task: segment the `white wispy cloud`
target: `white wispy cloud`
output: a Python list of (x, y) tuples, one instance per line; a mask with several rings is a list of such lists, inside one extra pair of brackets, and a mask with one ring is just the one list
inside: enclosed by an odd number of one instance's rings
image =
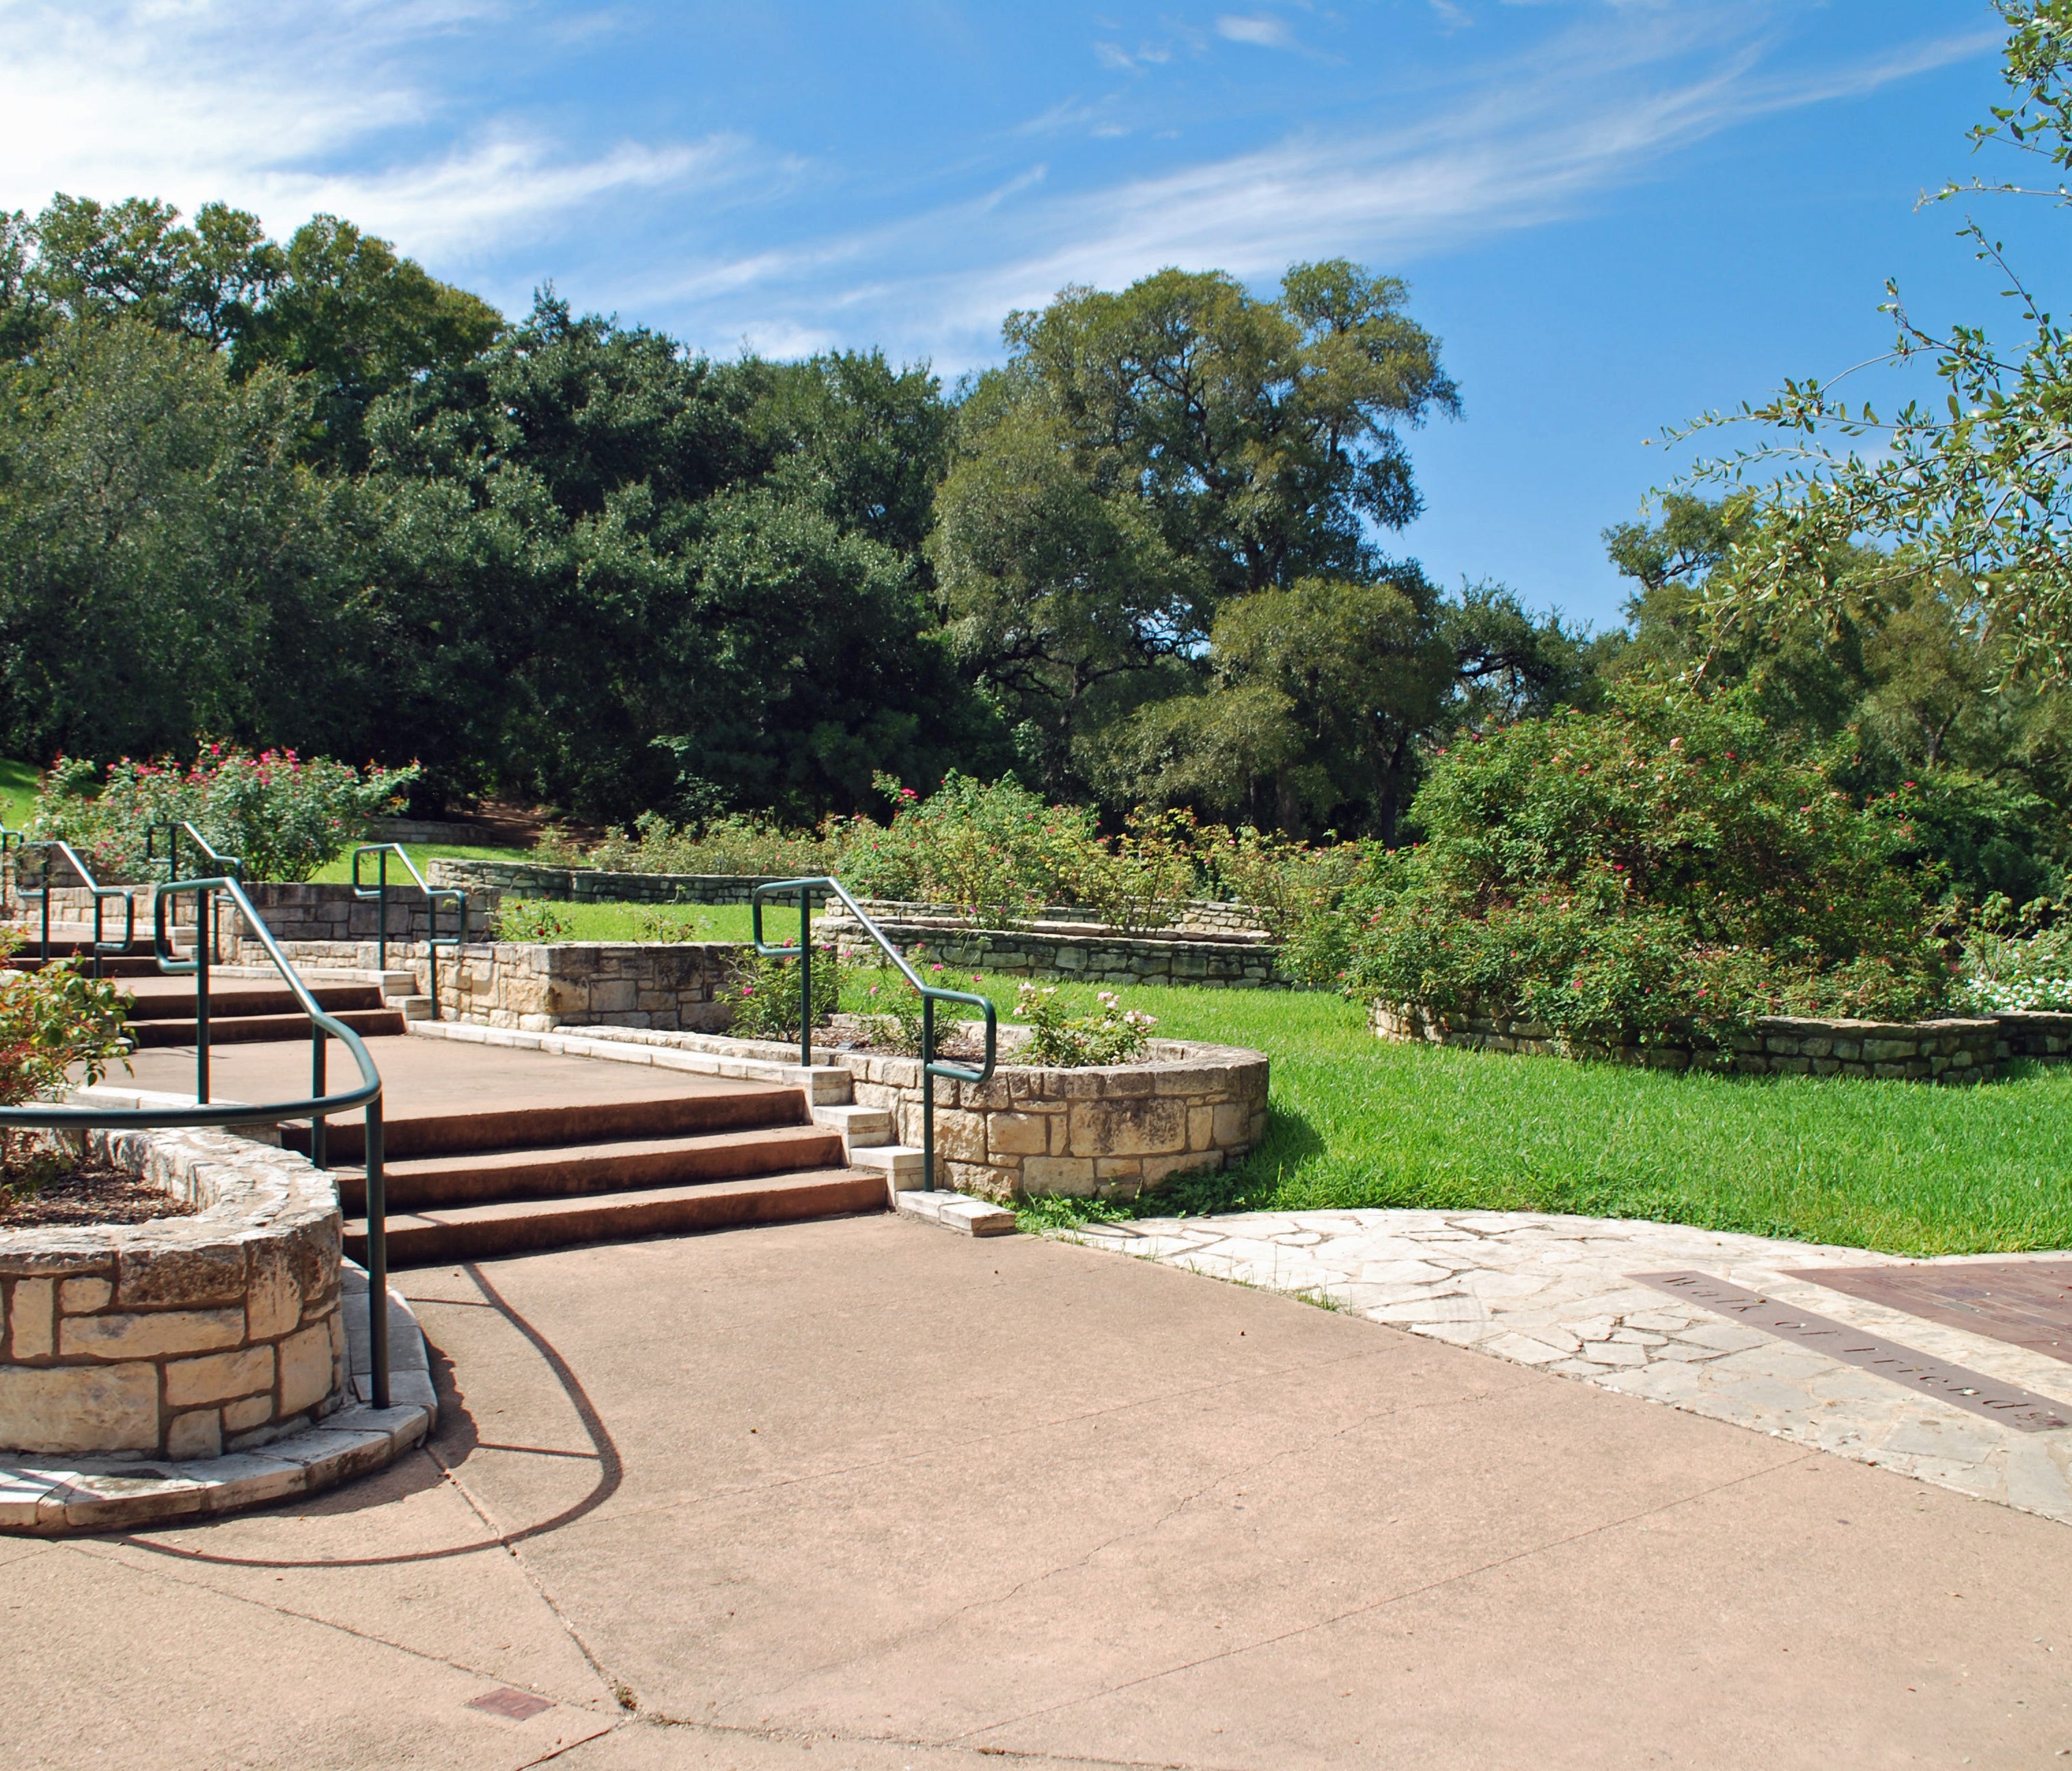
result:
[(1292, 33), (1285, 20), (1270, 15), (1244, 15), (1223, 14), (1218, 17), (1215, 25), (1217, 34), (1227, 40), (1269, 47), (1287, 47), (1292, 40)]
[[(1426, 117), (1388, 129), (1300, 131), (1256, 150), (1092, 188), (1028, 193), (1021, 203), (965, 201), (815, 246), (806, 280), (813, 303), (879, 306), (896, 320), (886, 329), (957, 368), (990, 356), (1001, 316), (1011, 308), (1040, 305), (1067, 283), (1115, 287), (1165, 265), (1221, 268), (1250, 279), (1272, 278), (1293, 259), (1342, 255), (1400, 264), (1421, 253), (1571, 215), (1602, 190), (1655, 172), (1675, 150), (1766, 115), (1864, 93), (1991, 48), (1998, 35), (1975, 31), (1904, 44), (1857, 61), (1786, 74), (1774, 71), (1768, 39), (1731, 6), (1705, 13), (1636, 6), (1577, 27), (1566, 39), (1509, 64), (1482, 67), (1458, 90), (1434, 93)], [(750, 279), (762, 299), (786, 302), (784, 283), (808, 265), (798, 257), (768, 282)], [(841, 268), (853, 263), (864, 275), (842, 286)]]
[(422, 50), (453, 35), (498, 27), (505, 10), (492, 0), (349, 0), (342, 6), (231, 0), (130, 0), (130, 4), (0, 1), (0, 207), (37, 208), (56, 190), (105, 198), (146, 193), (188, 208), (218, 198), (255, 210), (274, 229), (290, 229), (315, 210), (342, 213), (421, 253), (466, 253), (512, 236), (545, 217), (614, 192), (635, 193), (726, 176), (739, 167), (746, 144), (724, 135), (694, 142), (621, 142), (574, 151), (521, 117), (467, 118), (419, 71)]

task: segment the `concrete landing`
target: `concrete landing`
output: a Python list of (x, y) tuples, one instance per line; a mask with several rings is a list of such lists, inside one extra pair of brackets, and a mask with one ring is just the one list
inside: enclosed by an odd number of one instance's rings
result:
[(959, 1771), (1149, 1765), (1213, 1771), (1504, 1768), (2045, 1766), (2072, 1744), (2072, 1534), (2059, 1525), (1772, 1438), (1268, 1293), (1034, 1238), (979, 1242), (886, 1216), (425, 1270), (405, 1282), (438, 1357), (442, 1419), (431, 1447), (354, 1489), (241, 1518), (87, 1544), (0, 1546), (0, 1588), (14, 1613), (50, 1621), (14, 1636), (0, 1764), (128, 1771), (175, 1764), (515, 1770), (545, 1761), (580, 1771)]

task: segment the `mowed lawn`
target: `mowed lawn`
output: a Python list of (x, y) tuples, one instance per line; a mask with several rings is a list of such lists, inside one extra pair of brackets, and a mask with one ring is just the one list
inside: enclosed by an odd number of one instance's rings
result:
[[(1405, 1207), (1539, 1210), (1653, 1219), (1915, 1254), (2072, 1248), (2072, 1067), (2026, 1065), (2004, 1081), (1960, 1089), (1859, 1080), (1679, 1075), (1533, 1057), (1387, 1044), (1371, 1036), (1356, 1005), (1323, 994), (1146, 988), (1122, 991), (1123, 1001), (1159, 1016), (1161, 1035), (1252, 1046), (1272, 1058), (1272, 1122), (1265, 1143), (1236, 1174), (1177, 1183), (1135, 1209), (1139, 1215), (1243, 1209)], [(980, 987), (1007, 1009), (1014, 986), (990, 978)]]

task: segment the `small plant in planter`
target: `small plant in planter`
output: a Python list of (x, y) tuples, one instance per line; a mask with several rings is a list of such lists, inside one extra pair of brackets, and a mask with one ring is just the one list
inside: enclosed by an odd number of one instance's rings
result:
[[(67, 1085), (75, 1068), (88, 1085), (100, 1081), (111, 1063), (125, 1058), (130, 1048), (126, 1011), (115, 982), (85, 976), (76, 961), (64, 959), (33, 972), (0, 974), (0, 1105), (13, 1106), (56, 1094)], [(44, 1183), (76, 1168), (82, 1152), (58, 1142), (60, 1135), (10, 1128), (0, 1132), (0, 1211), (33, 1196)], [(0, 958), (15, 950), (20, 938), (10, 932), (0, 939)]]
[(572, 932), (572, 924), (555, 912), (549, 903), (520, 900), (501, 907), (491, 924), (490, 937), (493, 941), (546, 944), (567, 940)]
[[(796, 960), (757, 954), (751, 949), (743, 955), (733, 984), (718, 999), (733, 1010), (731, 1032), (744, 1038), (790, 1040), (799, 1037), (800, 992)], [(812, 1025), (828, 1025), (839, 1008), (842, 970), (837, 950), (831, 945), (816, 949), (812, 966)]]
[(1017, 1056), (1030, 1065), (1062, 1068), (1080, 1068), (1133, 1062), (1143, 1058), (1156, 1018), (1139, 1010), (1123, 1008), (1115, 992), (1100, 991), (1096, 1013), (1074, 1016), (1056, 986), (1023, 983), (1018, 991), (1014, 1018), (1029, 1023), (1032, 1035)]

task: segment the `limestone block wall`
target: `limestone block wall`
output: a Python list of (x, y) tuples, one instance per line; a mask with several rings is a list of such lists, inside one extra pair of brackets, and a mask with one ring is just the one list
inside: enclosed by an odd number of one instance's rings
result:
[[(257, 882), (245, 889), (275, 939), (283, 943), (373, 942), (377, 934), (379, 905), (357, 899), (346, 883)], [(388, 907), (388, 938), (392, 943), (422, 940), (429, 931), (430, 905), (413, 886), (397, 890), (392, 878), (392, 894)], [(476, 939), (484, 937), (501, 897), (493, 890), (470, 893), (467, 908), (468, 933)], [(244, 949), (257, 946), (246, 934), (241, 914), (225, 916), (225, 940)], [(454, 911), (450, 903), (438, 906), (440, 933), (449, 936), (454, 929)]]
[(340, 1212), (330, 1178), (295, 1154), (209, 1130), (90, 1134), (101, 1153), (173, 1196), (200, 1206), (197, 1215), (121, 1226), (27, 1229), (0, 1232), (0, 1294), (4, 1294), (5, 1341), (0, 1341), (0, 1448), (47, 1454), (126, 1454), (176, 1459), (208, 1458), (270, 1442), (335, 1411), (345, 1398), (347, 1341), (340, 1305)]
[[(434, 857), (426, 871), (431, 884), (498, 890), (512, 897), (558, 901), (721, 904), (749, 903), (755, 886), (785, 875), (697, 875), (623, 872)], [(815, 902), (822, 901), (825, 893), (814, 893)]]
[[(1128, 1199), (1157, 1188), (1174, 1176), (1215, 1171), (1240, 1160), (1264, 1135), (1270, 1065), (1261, 1052), (1198, 1042), (1153, 1040), (1145, 1062), (1066, 1070), (1015, 1065), (1010, 1051), (986, 1084), (936, 1081), (936, 1144), (952, 1189), (997, 1199), (1063, 1195)], [(921, 1081), (918, 1059), (837, 1051), (832, 1060), (851, 1073), (856, 1102), (892, 1111), (898, 1142), (917, 1146), (922, 1142)], [(1018, 1044), (1025, 1029), (1002, 1028), (1002, 1044)]]
[[(904, 952), (924, 945), (928, 957), (951, 969), (1029, 978), (1116, 985), (1180, 984), (1227, 988), (1287, 988), (1293, 982), (1278, 966), (1276, 949), (1263, 942), (1180, 936), (1153, 937), (1071, 933), (1061, 929), (987, 929), (948, 921), (878, 921), (886, 936)], [(822, 933), (834, 940), (845, 962), (868, 966), (878, 962), (880, 950), (850, 920), (828, 916)]]
[[(732, 1011), (717, 999), (731, 981), (743, 949), (733, 943), (497, 943), (440, 953), (438, 1011), (442, 1018), (528, 1032), (594, 1024), (701, 1032), (725, 1028)], [(430, 994), (429, 966), (421, 952), (411, 959), (422, 993)]]
[(1547, 1026), (1486, 1011), (1442, 1016), (1377, 1003), (1370, 1006), (1371, 1024), (1378, 1036), (1392, 1040), (1428, 1042), (1488, 1050), (1566, 1056), (1663, 1069), (1707, 1068), (1750, 1074), (1811, 1073), (1949, 1083), (1989, 1081), (2011, 1057), (2062, 1058), (2072, 1052), (2072, 1015), (2028, 1013), (1894, 1023), (1794, 1017), (1767, 1018), (1720, 1043), (1695, 1040), (1658, 1044), (1568, 1044)]

